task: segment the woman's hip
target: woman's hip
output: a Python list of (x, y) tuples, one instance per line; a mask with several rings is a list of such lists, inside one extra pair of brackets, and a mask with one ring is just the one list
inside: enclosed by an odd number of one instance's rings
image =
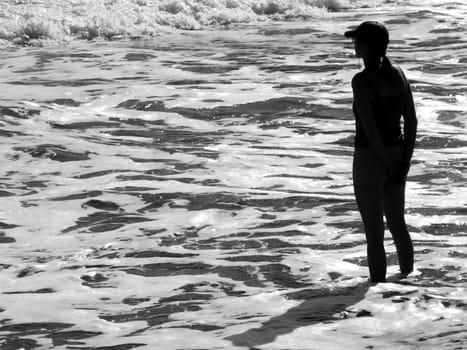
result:
[[(365, 182), (377, 182), (384, 181), (387, 177), (387, 173), (384, 164), (382, 160), (372, 147), (356, 147), (354, 151), (353, 162), (353, 172), (354, 180), (358, 179)], [(389, 146), (385, 147), (391, 160), (395, 162), (402, 162), (404, 155), (404, 148), (401, 144), (396, 146)]]

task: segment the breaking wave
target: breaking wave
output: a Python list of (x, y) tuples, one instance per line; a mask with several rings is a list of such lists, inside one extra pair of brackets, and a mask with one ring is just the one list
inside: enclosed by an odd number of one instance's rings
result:
[(68, 1), (52, 0), (8, 0), (0, 2), (0, 46), (11, 45), (38, 45), (50, 42), (63, 42), (78, 40), (135, 38), (156, 36), (174, 30), (193, 30), (216, 26), (226, 26), (237, 23), (248, 23), (264, 21), (287, 21), (325, 15), (327, 11), (339, 11), (354, 7), (375, 6), (384, 0), (94, 0), (72, 0)]

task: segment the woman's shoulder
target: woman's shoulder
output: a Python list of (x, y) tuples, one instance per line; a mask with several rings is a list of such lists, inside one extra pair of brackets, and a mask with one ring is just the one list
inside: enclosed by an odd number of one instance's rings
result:
[(364, 72), (363, 71), (356, 73), (353, 77), (351, 83), (354, 88), (363, 87), (367, 87), (369, 84), (368, 78), (366, 77)]
[(409, 87), (409, 83), (407, 78), (403, 70), (400, 66), (396, 65), (393, 64), (392, 67), (394, 76), (397, 78), (395, 79), (396, 85), (402, 86), (403, 89), (407, 90)]
[(380, 72), (374, 71), (366, 71), (366, 70), (356, 73), (352, 79), (352, 86), (353, 90), (368, 94), (373, 97), (375, 93), (380, 96), (394, 96), (403, 93), (408, 88), (408, 84), (403, 71), (399, 66), (393, 65), (391, 66), (392, 74), (392, 78), (388, 81)]
[(403, 69), (398, 65), (393, 64), (391, 65), (393, 73), (400, 77), (401, 78), (405, 80), (405, 75)]
[(370, 98), (374, 97), (375, 93), (376, 86), (372, 80), (372, 78), (368, 76), (365, 72), (366, 71), (363, 71), (356, 73), (352, 79), (351, 85), (354, 92), (354, 93), (368, 95), (366, 96), (370, 96)]

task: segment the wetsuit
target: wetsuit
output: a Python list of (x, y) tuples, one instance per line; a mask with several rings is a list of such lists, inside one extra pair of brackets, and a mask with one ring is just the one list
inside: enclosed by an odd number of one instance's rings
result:
[[(383, 212), (386, 217), (387, 224), (393, 236), (397, 250), (402, 273), (410, 273), (413, 268), (413, 249), (411, 240), (404, 221), (405, 179), (399, 183), (390, 180), (382, 160), (371, 146), (364, 129), (354, 101), (353, 108), (356, 126), (355, 147), (353, 166), (353, 178), (355, 195), (365, 228), (367, 243), (367, 253), (370, 272), (370, 279), (375, 282), (385, 282), (386, 270), (386, 258), (384, 246), (384, 231)], [(405, 154), (404, 149), (404, 141), (401, 129), (401, 119), (407, 99), (410, 93), (410, 88), (401, 70), (395, 68), (405, 83), (405, 87), (401, 92), (391, 96), (381, 96), (366, 75), (362, 72), (374, 92), (374, 96), (371, 102), (371, 107), (376, 127), (389, 156), (395, 162), (403, 162)]]
[[(375, 97), (371, 103), (375, 124), (382, 141), (385, 146), (394, 146), (403, 144), (403, 138), (401, 130), (400, 122), (405, 99), (405, 91), (399, 94), (392, 96), (382, 96), (378, 94), (376, 88), (372, 88), (375, 93)], [(370, 144), (367, 138), (354, 101), (353, 110), (355, 118), (356, 131), (355, 138), (355, 147), (370, 147)], [(369, 79), (367, 79), (370, 85), (371, 83)]]

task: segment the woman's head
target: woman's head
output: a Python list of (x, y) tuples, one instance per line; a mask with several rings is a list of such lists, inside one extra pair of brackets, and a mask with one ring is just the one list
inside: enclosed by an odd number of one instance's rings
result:
[(358, 26), (355, 30), (345, 32), (345, 36), (354, 39), (357, 53), (358, 56), (360, 50), (365, 50), (369, 56), (376, 58), (381, 58), (386, 56), (386, 52), (389, 41), (389, 34), (387, 30), (384, 25), (378, 22), (372, 21), (365, 21)]

